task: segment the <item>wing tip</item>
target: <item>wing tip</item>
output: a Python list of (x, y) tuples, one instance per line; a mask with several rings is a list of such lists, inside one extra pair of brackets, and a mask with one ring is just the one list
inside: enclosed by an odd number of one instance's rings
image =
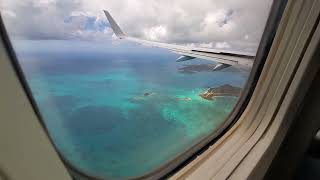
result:
[(121, 29), (114, 19), (113, 18), (109, 12), (110, 11), (104, 10), (103, 11), (105, 14), (108, 20), (111, 27), (111, 28), (117, 37), (121, 39), (125, 37), (126, 37), (126, 35)]

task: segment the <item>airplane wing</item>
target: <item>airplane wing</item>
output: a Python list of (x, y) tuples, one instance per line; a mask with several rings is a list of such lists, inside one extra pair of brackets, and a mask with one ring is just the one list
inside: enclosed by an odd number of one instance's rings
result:
[(212, 70), (217, 70), (225, 68), (230, 66), (237, 65), (242, 65), (246, 66), (251, 67), (255, 56), (253, 54), (242, 52), (229, 51), (213, 49), (205, 48), (191, 47), (173, 44), (164, 43), (145, 40), (140, 39), (128, 36), (124, 33), (108, 11), (104, 10), (104, 12), (110, 24), (113, 31), (118, 38), (136, 42), (138, 43), (167, 49), (173, 52), (182, 55), (175, 61), (179, 62), (184, 61), (191, 60), (195, 58), (199, 58), (214, 61), (219, 63)]

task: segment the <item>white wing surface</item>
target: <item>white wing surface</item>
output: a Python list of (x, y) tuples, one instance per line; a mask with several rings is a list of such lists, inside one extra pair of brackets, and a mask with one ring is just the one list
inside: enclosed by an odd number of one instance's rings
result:
[(141, 44), (163, 48), (167, 49), (173, 52), (181, 55), (177, 60), (177, 62), (191, 60), (195, 58), (199, 58), (214, 61), (219, 64), (212, 70), (218, 70), (227, 67), (235, 65), (239, 65), (251, 67), (254, 59), (254, 55), (246, 52), (240, 52), (220, 50), (208, 48), (204, 48), (192, 47), (180, 45), (166, 43), (156, 42), (140, 39), (128, 36), (124, 33), (108, 11), (104, 11), (105, 14), (110, 24), (113, 31), (118, 38), (136, 42)]

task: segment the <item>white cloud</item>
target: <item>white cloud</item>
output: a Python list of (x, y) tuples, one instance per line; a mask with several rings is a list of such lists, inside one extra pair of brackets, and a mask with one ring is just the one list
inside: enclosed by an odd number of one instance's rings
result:
[(56, 0), (33, 0), (33, 2), (32, 3), (34, 7), (43, 7), (44, 8), (48, 6), (53, 5), (56, 3)]
[(230, 49), (231, 47), (229, 43), (225, 42), (218, 42), (215, 44), (215, 48), (222, 49)]
[(16, 18), (16, 14), (12, 11), (8, 10), (5, 10), (1, 11), (1, 12), (5, 19), (6, 18)]
[(215, 46), (213, 44), (215, 43), (211, 42), (209, 43), (200, 43), (199, 45), (195, 45), (193, 46), (197, 46), (205, 48), (212, 48)]
[(198, 1), (170, 0), (74, 0), (4, 0), (0, 2), (0, 7), (5, 18), (5, 22), (12, 35), (19, 38), (36, 39), (88, 39), (99, 40), (112, 39), (112, 35), (106, 19), (102, 11), (104, 9), (109, 10), (112, 15), (127, 34), (146, 39), (167, 42), (200, 45), (215, 48), (226, 48), (240, 50), (248, 50), (255, 51), (260, 40), (272, 1), (273, 0), (204, 0)]
[(155, 40), (157, 41), (165, 39), (167, 34), (167, 30), (165, 26), (160, 25), (158, 26), (157, 26), (149, 28), (144, 29), (144, 37), (148, 38), (146, 39)]

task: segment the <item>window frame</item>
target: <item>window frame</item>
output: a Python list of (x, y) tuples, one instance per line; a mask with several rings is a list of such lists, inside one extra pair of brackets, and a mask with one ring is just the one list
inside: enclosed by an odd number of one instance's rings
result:
[(310, 0), (306, 1), (300, 0), (290, 0), (287, 5), (276, 36), (269, 54), (264, 68), (253, 95), (245, 111), (237, 122), (228, 132), (203, 154), (186, 167), (174, 175), (173, 179), (185, 178), (196, 179), (200, 177), (207, 179), (262, 179), (267, 171), (292, 123), (294, 117), (299, 114), (299, 109), (302, 104), (304, 96), (313, 79), (319, 67), (317, 52), (318, 45), (320, 41), (320, 27), (319, 23), (320, 15), (320, 2), (316, 0)]
[[(176, 173), (208, 149), (232, 127), (240, 117), (247, 107), (248, 104), (254, 91), (263, 68), (266, 59), (273, 41), (284, 9), (287, 1), (275, 1), (272, 6), (265, 28), (257, 53), (254, 64), (247, 81), (242, 95), (234, 108), (222, 125), (218, 128), (210, 135), (194, 146), (189, 148), (189, 150), (185, 152), (179, 160), (175, 159), (154, 171), (139, 177), (133, 177), (133, 179), (163, 178), (168, 178)], [(56, 148), (49, 134), (46, 126), (39, 111), (23, 73), (13, 49), (1, 18), (1, 35), (8, 53), (17, 76), (36, 115), (42, 127), (45, 131), (47, 137), (59, 156), (61, 160), (65, 165), (73, 176), (77, 176), (83, 179), (98, 179), (100, 178), (83, 173), (75, 167), (69, 162), (67, 162)]]

